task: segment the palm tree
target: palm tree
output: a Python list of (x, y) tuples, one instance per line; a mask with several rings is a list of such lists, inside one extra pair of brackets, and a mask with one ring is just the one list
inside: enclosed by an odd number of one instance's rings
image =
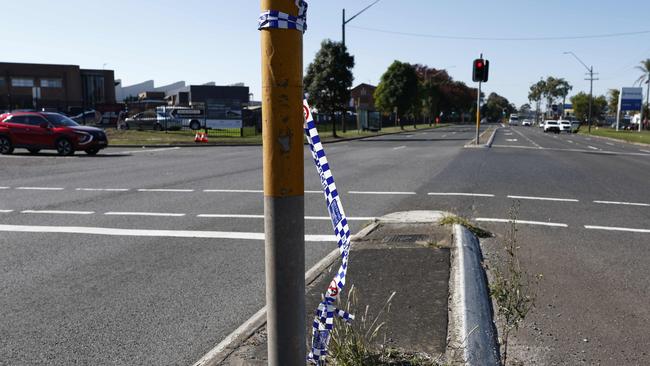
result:
[[(650, 59), (645, 60), (641, 61), (641, 66), (637, 66), (637, 69), (644, 73), (638, 78), (636, 82), (640, 85), (644, 83), (648, 84), (646, 94), (646, 108), (650, 109)], [(646, 115), (644, 120), (648, 120), (649, 115)], [(641, 113), (643, 114), (643, 105)], [(643, 121), (643, 116), (642, 117), (642, 123)]]

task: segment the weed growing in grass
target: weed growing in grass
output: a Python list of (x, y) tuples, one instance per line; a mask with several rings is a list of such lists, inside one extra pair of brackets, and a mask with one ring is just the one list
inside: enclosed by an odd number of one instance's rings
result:
[(509, 211), (509, 222), (504, 241), (505, 259), (498, 254), (496, 264), (492, 269), (493, 280), (490, 287), (490, 292), (497, 305), (497, 313), (501, 316), (500, 332), (502, 336), (502, 357), (501, 362), (503, 366), (507, 365), (508, 347), (509, 336), (512, 331), (517, 331), (529, 312), (534, 308), (537, 289), (542, 276), (541, 274), (531, 276), (520, 266), (516, 221), (518, 215), (519, 205), (517, 201)]
[(493, 236), (493, 234), (471, 223), (468, 219), (461, 217), (453, 215), (449, 215), (442, 218), (439, 222), (440, 225), (451, 225), (458, 224), (463, 226), (469, 230), (475, 235), (480, 238), (488, 238)]

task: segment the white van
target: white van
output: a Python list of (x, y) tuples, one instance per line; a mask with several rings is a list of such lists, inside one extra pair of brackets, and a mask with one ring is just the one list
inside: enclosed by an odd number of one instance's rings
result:
[(517, 114), (511, 114), (509, 118), (509, 125), (514, 126), (520, 125), (519, 124), (519, 118)]

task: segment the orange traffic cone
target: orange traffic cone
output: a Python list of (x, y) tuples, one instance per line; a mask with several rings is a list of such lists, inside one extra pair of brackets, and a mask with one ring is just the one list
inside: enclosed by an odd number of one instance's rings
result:
[(202, 133), (201, 140), (202, 143), (208, 143), (208, 138), (206, 133)]
[(195, 140), (194, 138), (195, 143), (199, 143), (202, 142), (202, 139), (200, 135), (202, 133), (198, 133), (198, 131), (195, 135)]

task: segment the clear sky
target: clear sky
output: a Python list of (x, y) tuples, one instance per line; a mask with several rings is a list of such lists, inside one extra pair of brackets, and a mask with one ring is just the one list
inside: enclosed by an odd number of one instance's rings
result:
[[(471, 62), (481, 51), (490, 62), (490, 80), (484, 87), (485, 93), (497, 92), (519, 105), (526, 102), (529, 85), (548, 75), (566, 78), (574, 87), (572, 94), (589, 89), (584, 67), (564, 51), (573, 51), (599, 74), (594, 86), (595, 94), (605, 94), (608, 89), (631, 85), (640, 75), (634, 68), (642, 59), (650, 58), (650, 33), (619, 37), (557, 40), (468, 40), (410, 36), (377, 32), (360, 28), (370, 28), (388, 31), (453, 37), (508, 38), (565, 37), (650, 31), (650, 0), (544, 0), (504, 0), (482, 1), (458, 0), (383, 0), (347, 25), (347, 46), (356, 59), (355, 84), (362, 82), (375, 84), (393, 59), (447, 69), (453, 78), (471, 84)], [(180, 80), (195, 83), (214, 81), (218, 84), (245, 83), (259, 100), (260, 92), (260, 57), (259, 34), (256, 28), (260, 2), (256, 0), (113, 0), (109, 1), (89, 0), (6, 0), (2, 7), (2, 62), (23, 62), (77, 64), (85, 68), (115, 69), (115, 75), (127, 85), (153, 79), (160, 85)], [(341, 10), (344, 6), (351, 16), (373, 0), (311, 0), (309, 4), (308, 21), (309, 29), (304, 38), (305, 69), (324, 39), (341, 40)]]

